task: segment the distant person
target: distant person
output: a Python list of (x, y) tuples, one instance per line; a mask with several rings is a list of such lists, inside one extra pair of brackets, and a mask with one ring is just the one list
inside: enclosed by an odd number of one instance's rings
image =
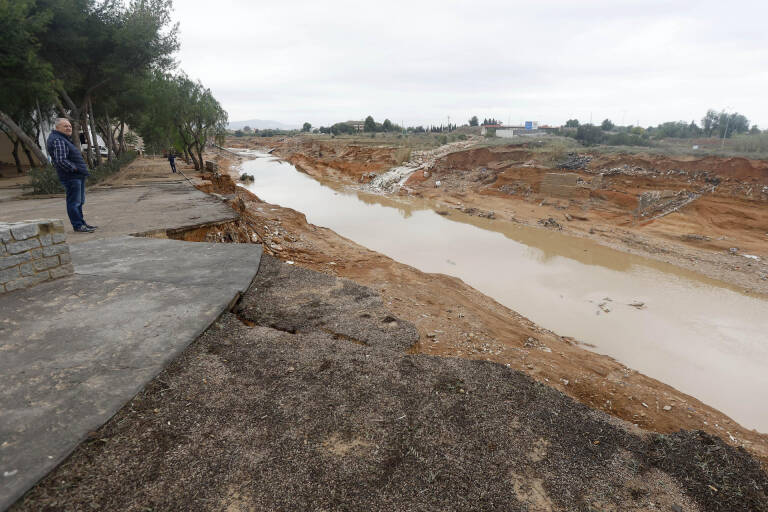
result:
[(65, 118), (58, 118), (55, 123), (54, 128), (47, 140), (47, 149), (57, 173), (58, 177), (66, 192), (66, 204), (68, 217), (75, 232), (91, 233), (98, 227), (90, 225), (85, 222), (82, 209), (85, 202), (85, 186), (86, 178), (90, 175), (86, 164), (79, 149), (71, 142), (72, 128), (70, 121)]
[(171, 168), (173, 173), (176, 173), (177, 171), (175, 164), (175, 155), (172, 151), (170, 152), (169, 152), (167, 157)]

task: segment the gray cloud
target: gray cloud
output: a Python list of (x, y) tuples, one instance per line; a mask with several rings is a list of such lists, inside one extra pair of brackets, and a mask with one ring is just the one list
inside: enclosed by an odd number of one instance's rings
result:
[(515, 122), (531, 118), (556, 125), (571, 117), (599, 121), (608, 116), (616, 122), (654, 124), (668, 120), (699, 120), (708, 108), (732, 107), (768, 129), (768, 103), (763, 98), (768, 85), (768, 36), (762, 25), (768, 12), (764, 2), (657, 1), (572, 1), (514, 2), (489, 0), (479, 3), (460, 1), (321, 2), (291, 1), (266, 4), (235, 0), (217, 1), (178, 0), (175, 15), (182, 27), (181, 67), (213, 89), (233, 120), (258, 118), (319, 125), (369, 115), (409, 124), (439, 123), (448, 119), (464, 122), (472, 114)]

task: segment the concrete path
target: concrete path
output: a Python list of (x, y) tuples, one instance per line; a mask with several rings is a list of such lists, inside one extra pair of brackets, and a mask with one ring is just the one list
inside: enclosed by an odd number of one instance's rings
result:
[[(208, 244), (123, 236), (104, 240), (82, 238), (71, 249), (76, 275), (0, 296), (0, 510), (4, 510), (60, 462), (92, 431), (104, 423), (207, 328), (249, 285), (260, 267), (261, 246), (248, 244)], [(158, 198), (144, 186), (134, 194), (112, 195), (111, 191), (90, 194), (91, 222), (99, 223), (100, 212), (108, 214), (114, 231), (140, 230), (158, 214), (157, 227), (168, 226), (168, 218), (193, 220), (203, 208), (209, 218), (219, 213), (226, 219), (223, 205), (176, 188)], [(60, 199), (38, 209), (39, 201), (35, 201), (35, 217), (56, 216), (50, 210), (64, 206)], [(120, 208), (130, 201), (144, 201), (147, 208), (139, 215)], [(27, 210), (9, 219), (3, 204), (3, 220), (30, 217)], [(169, 195), (176, 198), (172, 208), (165, 208)]]
[(161, 230), (171, 227), (191, 227), (234, 220), (238, 217), (231, 208), (217, 199), (194, 188), (187, 183), (157, 183), (147, 186), (125, 187), (110, 189), (95, 189), (87, 191), (83, 210), (88, 223), (99, 226), (97, 233), (73, 233), (67, 219), (65, 198), (56, 198), (3, 201), (0, 207), (0, 219), (9, 222), (40, 218), (56, 218), (63, 219), (68, 228), (67, 243), (75, 244), (95, 239)]

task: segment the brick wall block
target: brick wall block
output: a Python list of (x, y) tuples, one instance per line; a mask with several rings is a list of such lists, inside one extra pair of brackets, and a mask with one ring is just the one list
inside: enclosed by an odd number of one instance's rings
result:
[(66, 236), (64, 232), (54, 232), (52, 235), (53, 244), (62, 243), (66, 241)]
[(15, 255), (11, 255), (0, 257), (0, 270), (20, 265), (22, 263), (29, 262), (32, 258), (31, 251)]
[(10, 241), (12, 238), (10, 228), (7, 224), (0, 224), (0, 241), (4, 243), (5, 242)]
[(72, 264), (67, 264), (51, 269), (50, 274), (53, 280), (62, 277), (73, 274), (74, 272), (74, 268)]
[(5, 270), (0, 270), (0, 283), (4, 284), (19, 278), (21, 277), (19, 267), (13, 267)]
[(52, 234), (42, 234), (39, 236), (40, 242), (43, 247), (52, 245), (53, 243), (52, 238)]
[(60, 265), (60, 261), (58, 256), (51, 256), (53, 257), (44, 258), (31, 261), (36, 271), (38, 272), (49, 269)]
[(72, 262), (71, 255), (68, 251), (67, 253), (63, 253), (58, 256), (59, 260), (61, 264), (69, 264)]
[(58, 244), (50, 246), (43, 247), (42, 252), (42, 257), (48, 257), (57, 255), (65, 253), (69, 253), (69, 246), (65, 244)]
[(21, 278), (10, 282), (5, 284), (6, 290), (9, 292), (17, 289), (28, 288), (35, 285), (48, 280), (51, 278), (50, 272), (46, 271), (30, 276)]
[(31, 238), (26, 240), (16, 241), (6, 243), (6, 248), (10, 254), (17, 254), (40, 246), (40, 241), (36, 238)]
[(35, 237), (40, 233), (40, 229), (39, 224), (30, 222), (30, 223), (17, 224), (11, 225), (11, 232), (14, 239), (18, 241), (25, 240)]

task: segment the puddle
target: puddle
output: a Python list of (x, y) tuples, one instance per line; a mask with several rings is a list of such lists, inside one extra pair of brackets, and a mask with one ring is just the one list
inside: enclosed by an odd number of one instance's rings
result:
[(483, 293), (560, 335), (573, 337), (594, 346), (591, 350), (606, 354), (639, 371), (694, 396), (734, 418), (744, 426), (768, 433), (768, 301), (741, 293), (739, 289), (674, 266), (608, 249), (588, 240), (566, 236), (559, 233), (470, 216), (451, 210), (446, 217), (435, 213), (429, 204), (406, 202), (382, 196), (353, 191), (318, 182), (286, 163), (267, 154), (250, 154), (259, 158), (242, 163), (242, 171), (254, 175), (255, 181), (246, 187), (266, 201), (305, 213), (309, 222), (327, 228), (364, 246), (426, 272), (436, 272), (456, 276)]

